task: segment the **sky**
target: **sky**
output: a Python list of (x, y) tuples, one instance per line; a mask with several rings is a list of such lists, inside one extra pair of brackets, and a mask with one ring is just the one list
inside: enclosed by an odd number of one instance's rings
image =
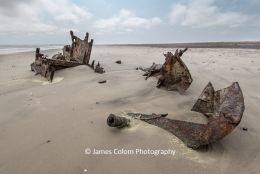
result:
[(143, 43), (172, 43), (195, 42), (234, 41), (260, 41), (260, 0), (0, 0), (0, 45), (27, 44), (65, 44), (70, 42), (69, 30), (73, 30), (75, 34), (83, 38), (86, 32), (90, 32), (90, 37), (94, 39), (94, 43), (98, 44)]

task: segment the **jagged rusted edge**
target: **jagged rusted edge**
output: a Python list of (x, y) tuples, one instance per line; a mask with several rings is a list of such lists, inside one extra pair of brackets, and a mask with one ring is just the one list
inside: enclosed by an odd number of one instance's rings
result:
[[(184, 93), (190, 86), (193, 81), (191, 74), (188, 68), (185, 64), (181, 58), (182, 54), (188, 50), (188, 48), (183, 49), (185, 50), (179, 50), (177, 49), (174, 54), (174, 56), (170, 51), (168, 54), (164, 54), (164, 55), (166, 58), (165, 62), (162, 68), (162, 72), (163, 72), (161, 79), (158, 80), (158, 87), (160, 83), (161, 85), (164, 83), (162, 79), (164, 79), (164, 73), (166, 73), (167, 72), (166, 67), (168, 61), (166, 60), (170, 58), (171, 59), (174, 57), (187, 74), (185, 74), (187, 75), (182, 77), (181, 81), (178, 82), (169, 86), (168, 85), (170, 84), (166, 84), (167, 89), (171, 90), (171, 88), (175, 89), (181, 93)], [(171, 63), (169, 64), (173, 64), (171, 66), (173, 66), (176, 63), (172, 63), (172, 62), (172, 60), (170, 61)], [(171, 71), (175, 70), (173, 69), (175, 68), (171, 67), (170, 70)], [(172, 57), (166, 57), (170, 55)]]
[[(166, 57), (164, 64), (157, 64), (153, 63), (151, 67), (147, 68), (141, 68), (143, 67), (136, 68), (145, 72), (144, 76), (146, 76), (146, 81), (149, 77), (153, 76), (158, 78), (157, 86), (158, 88), (162, 86), (166, 87), (169, 90), (176, 90), (182, 93), (187, 90), (193, 81), (190, 71), (182, 60), (181, 58), (182, 54), (188, 50), (188, 48), (183, 49), (185, 50), (179, 50), (177, 49), (173, 55), (170, 51), (169, 53), (163, 55)], [(167, 76), (172, 76), (172, 72), (170, 71), (174, 71), (174, 66), (176, 60), (180, 65), (186, 75), (182, 77), (180, 81), (172, 81), (167, 78)], [(174, 57), (175, 61), (174, 62), (172, 60)], [(167, 71), (167, 67), (168, 67), (171, 66)]]
[[(77, 43), (78, 42), (80, 41), (86, 43), (84, 44), (88, 44), (88, 48), (89, 49), (85, 50), (84, 56), (82, 60), (75, 60), (73, 61), (69, 60), (65, 60), (65, 59), (65, 55), (60, 54), (56, 55), (53, 56), (53, 59), (47, 58), (47, 56), (41, 53), (40, 52), (40, 48), (36, 48), (35, 60), (31, 65), (31, 70), (35, 72), (35, 75), (40, 74), (48, 80), (51, 81), (53, 80), (54, 74), (56, 70), (83, 65), (88, 65), (91, 52), (93, 43), (93, 39), (89, 42), (88, 43), (89, 33), (86, 33), (86, 36), (84, 40), (79, 39), (78, 37), (74, 35), (72, 31), (70, 31), (72, 42), (71, 46), (67, 45), (64, 46), (63, 51), (65, 50), (65, 47), (70, 47), (71, 49), (70, 55), (73, 60), (74, 58), (74, 52), (72, 51), (79, 51), (73, 49)], [(55, 59), (54, 57), (63, 57), (64, 59), (64, 60)]]
[[(137, 113), (128, 113), (127, 115), (136, 119), (139, 119), (150, 124), (157, 126), (170, 132), (184, 142), (188, 147), (197, 148), (201, 146), (207, 145), (218, 141), (227, 135), (239, 124), (243, 114), (245, 108), (243, 94), (239, 84), (236, 82), (231, 85), (231, 86), (214, 92), (214, 97), (211, 95), (204, 95), (209, 91), (214, 90), (212, 84), (210, 83), (206, 86), (199, 98), (198, 101), (209, 102), (214, 101), (214, 111), (212, 112), (211, 108), (204, 113), (204, 110), (197, 109), (200, 107), (193, 107), (193, 109), (196, 108), (196, 111), (206, 114), (211, 113), (211, 115), (207, 115), (209, 119), (207, 124), (201, 124), (190, 122), (165, 118), (166, 115), (154, 114), (149, 115), (145, 114)], [(200, 103), (196, 102), (194, 106)]]
[(212, 114), (214, 111), (214, 97), (215, 91), (211, 82), (209, 82), (203, 90), (201, 94), (198, 99), (194, 105), (191, 110), (197, 112), (199, 112), (206, 115)]

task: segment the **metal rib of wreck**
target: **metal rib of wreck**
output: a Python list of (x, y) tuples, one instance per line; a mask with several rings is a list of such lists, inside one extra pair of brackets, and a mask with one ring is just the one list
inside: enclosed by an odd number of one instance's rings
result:
[(59, 53), (53, 56), (51, 59), (46, 56), (45, 55), (40, 53), (40, 48), (36, 48), (35, 63), (34, 61), (31, 65), (31, 70), (35, 72), (37, 74), (35, 75), (40, 74), (44, 77), (45, 77), (50, 81), (54, 80), (53, 79), (54, 73), (56, 70), (83, 65), (88, 65), (89, 63), (92, 47), (93, 43), (93, 39), (90, 40), (90, 42), (88, 41), (89, 35), (89, 33), (86, 33), (85, 39), (83, 40), (74, 35), (72, 31), (70, 31), (70, 32), (72, 43), (71, 45), (65, 45), (63, 49), (63, 54)]
[[(138, 113), (128, 113), (127, 115), (136, 119), (139, 119), (150, 124), (157, 126), (170, 132), (184, 142), (188, 147), (197, 148), (201, 146), (207, 145), (218, 141), (233, 131), (236, 126), (240, 123), (245, 108), (244, 103), (244, 99), (243, 94), (239, 85), (236, 81), (230, 86), (221, 90), (215, 91), (211, 83), (206, 86), (199, 98), (192, 108), (193, 111), (199, 112), (203, 114), (209, 118), (207, 124), (202, 124), (172, 119), (166, 118), (167, 114), (152, 114), (150, 115)], [(112, 121), (117, 121), (116, 116), (112, 114), (113, 119), (110, 118), (110, 122), (107, 124), (112, 127), (122, 127), (122, 125), (129, 125), (120, 120), (122, 122), (116, 123), (112, 123)]]
[(185, 50), (179, 50), (177, 49), (173, 55), (170, 51), (166, 54), (164, 54), (165, 58), (165, 62), (162, 66), (162, 64), (157, 64), (153, 63), (153, 65), (149, 68), (143, 69), (145, 68), (138, 68), (146, 72), (145, 73), (144, 76), (146, 76), (146, 80), (147, 79), (152, 76), (160, 78), (159, 79), (157, 83), (157, 87), (165, 86), (168, 90), (176, 90), (182, 93), (189, 88), (193, 80), (188, 68), (182, 60), (181, 58), (182, 54), (188, 50), (188, 48), (183, 49)]

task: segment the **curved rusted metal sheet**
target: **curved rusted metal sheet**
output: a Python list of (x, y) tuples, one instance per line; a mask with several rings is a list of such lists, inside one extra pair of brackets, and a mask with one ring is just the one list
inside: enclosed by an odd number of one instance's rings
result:
[(188, 147), (197, 148), (201, 146), (210, 144), (218, 141), (227, 135), (234, 130), (234, 129), (240, 122), (245, 108), (244, 103), (244, 99), (242, 91), (238, 83), (236, 82), (230, 86), (221, 90), (215, 91), (211, 83), (206, 86), (199, 98), (193, 107), (192, 110), (203, 114), (209, 118), (208, 123), (206, 124), (201, 124), (190, 122), (166, 118), (166, 115), (154, 114), (149, 115), (145, 114), (137, 113), (128, 113), (127, 115), (136, 119), (139, 119), (150, 124), (157, 126), (170, 132), (183, 141)]
[(182, 93), (183, 92), (188, 89), (191, 84), (193, 80), (189, 71), (187, 67), (183, 61), (182, 61), (181, 57), (186, 50), (187, 52), (187, 48), (183, 50), (178, 51), (180, 50), (177, 49), (174, 55), (173, 53), (169, 52), (164, 56), (166, 57), (165, 62), (162, 67), (162, 75), (159, 79), (158, 84), (158, 86), (164, 86), (169, 90), (177, 90)]
[(182, 93), (189, 88), (193, 80), (188, 68), (182, 60), (181, 57), (188, 49), (187, 48), (183, 50), (176, 50), (174, 54), (173, 55), (170, 51), (166, 54), (164, 54), (165, 58), (165, 63), (162, 65), (153, 63), (153, 65), (149, 68), (143, 69), (145, 68), (138, 68), (146, 72), (145, 73), (144, 76), (148, 76), (145, 78), (147, 79), (151, 76), (159, 77), (158, 78), (157, 87), (165, 86), (168, 90), (176, 90)]

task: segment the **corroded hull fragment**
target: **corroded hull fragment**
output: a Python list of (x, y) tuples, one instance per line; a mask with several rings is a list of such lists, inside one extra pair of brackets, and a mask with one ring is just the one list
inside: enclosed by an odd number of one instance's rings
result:
[(91, 53), (93, 43), (93, 39), (92, 38), (90, 42), (88, 42), (88, 38), (89, 34), (87, 32), (85, 39), (83, 40), (80, 39), (74, 35), (72, 31), (70, 32), (72, 41), (72, 45), (68, 45), (64, 46), (63, 50), (63, 54), (59, 53), (55, 55), (51, 58), (49, 58), (43, 54), (40, 53), (40, 48), (36, 49), (35, 61), (31, 64), (31, 70), (35, 72), (35, 74), (40, 74), (44, 77), (46, 78), (50, 81), (52, 81), (54, 76), (54, 72), (57, 70), (82, 65), (88, 65)]
[(144, 76), (146, 76), (146, 80), (147, 79), (152, 76), (158, 77), (157, 87), (166, 87), (166, 89), (171, 90), (176, 90), (182, 93), (188, 89), (191, 84), (193, 80), (189, 71), (187, 67), (182, 60), (181, 57), (183, 53), (187, 51), (187, 48), (183, 50), (177, 50), (173, 55), (170, 51), (166, 54), (164, 54), (165, 58), (165, 63), (162, 65), (153, 63), (153, 65), (149, 68), (143, 69), (145, 68), (138, 68), (146, 72), (145, 73)]
[(206, 86), (199, 98), (193, 107), (192, 110), (203, 114), (209, 118), (207, 124), (201, 124), (190, 122), (166, 118), (166, 115), (158, 114), (152, 114), (150, 115), (138, 113), (128, 113), (127, 115), (135, 119), (139, 119), (150, 124), (157, 126), (170, 132), (184, 142), (188, 147), (197, 148), (201, 146), (207, 145), (218, 141), (230, 133), (240, 122), (245, 108), (243, 95), (238, 83), (236, 82), (230, 86), (226, 88), (216, 91), (213, 88), (212, 84), (210, 83)]
[(89, 42), (88, 43), (89, 33), (86, 33), (86, 35), (84, 39), (82, 40), (76, 36), (74, 35), (72, 31), (70, 31), (70, 32), (72, 43), (73, 44), (64, 46), (63, 50), (63, 54), (66, 60), (70, 60), (72, 58), (78, 62), (82, 64), (89, 64), (90, 57), (93, 44), (93, 39), (89, 40), (91, 41)]

